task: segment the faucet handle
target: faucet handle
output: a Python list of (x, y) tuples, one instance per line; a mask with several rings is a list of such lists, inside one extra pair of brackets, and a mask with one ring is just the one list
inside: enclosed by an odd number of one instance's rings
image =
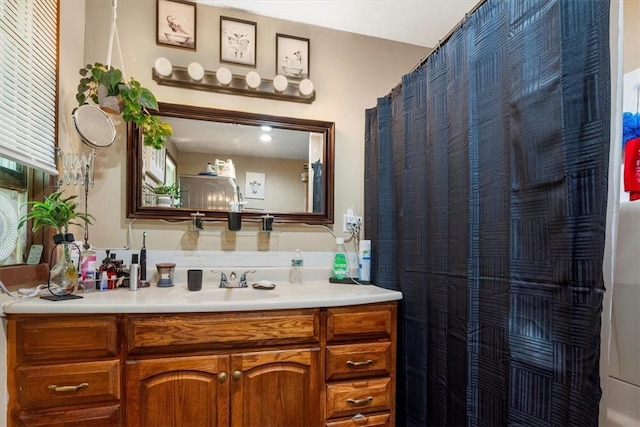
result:
[(240, 286), (243, 287), (247, 287), (247, 279), (246, 275), (250, 273), (254, 273), (257, 271), (255, 270), (249, 270), (242, 273), (240, 280)]
[(228, 280), (226, 275), (224, 272), (215, 270), (211, 270), (212, 273), (220, 273), (220, 283), (219, 287), (223, 288), (224, 287), (228, 287)]
[(4, 293), (9, 296), (12, 297), (13, 297), (13, 294), (8, 290), (4, 284), (0, 281), (0, 294)]

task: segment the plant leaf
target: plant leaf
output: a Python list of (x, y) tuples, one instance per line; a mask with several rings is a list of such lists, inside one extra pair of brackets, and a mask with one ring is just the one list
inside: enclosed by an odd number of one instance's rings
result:
[(138, 98), (138, 102), (146, 108), (154, 110), (158, 110), (158, 104), (156, 98), (150, 90), (146, 88), (141, 88), (140, 94)]

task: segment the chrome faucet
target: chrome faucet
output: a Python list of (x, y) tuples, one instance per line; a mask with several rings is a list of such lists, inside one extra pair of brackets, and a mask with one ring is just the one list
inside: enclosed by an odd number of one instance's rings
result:
[(221, 288), (240, 287), (244, 288), (248, 286), (247, 283), (247, 274), (251, 273), (255, 273), (255, 270), (250, 270), (246, 271), (241, 275), (239, 281), (236, 274), (233, 270), (228, 277), (224, 272), (212, 270), (212, 272), (219, 272), (221, 276), (220, 277), (220, 283), (219, 287)]

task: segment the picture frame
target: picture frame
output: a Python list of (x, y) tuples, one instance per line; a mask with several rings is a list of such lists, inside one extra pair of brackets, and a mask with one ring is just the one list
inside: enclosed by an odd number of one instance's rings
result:
[(256, 67), (257, 47), (257, 24), (254, 22), (228, 17), (220, 16), (220, 62)]
[(263, 173), (251, 172), (247, 171), (245, 174), (245, 192), (244, 197), (247, 199), (255, 199), (264, 200), (265, 193), (266, 179), (266, 175)]
[(276, 35), (276, 75), (283, 75), (288, 78), (299, 79), (307, 79), (310, 75), (310, 39), (278, 33)]
[(150, 177), (154, 181), (160, 183), (164, 183), (165, 177), (166, 148), (156, 149), (149, 147), (144, 147), (144, 158), (145, 174)]
[(156, 44), (160, 46), (166, 46), (196, 51), (197, 9), (197, 4), (193, 2), (184, 0), (156, 0)]

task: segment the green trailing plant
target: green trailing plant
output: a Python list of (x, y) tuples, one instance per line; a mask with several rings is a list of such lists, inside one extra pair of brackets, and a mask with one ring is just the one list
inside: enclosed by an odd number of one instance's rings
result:
[(103, 97), (116, 97), (121, 107), (121, 111), (107, 108), (107, 112), (120, 113), (124, 121), (133, 123), (141, 129), (143, 134), (143, 144), (158, 149), (162, 148), (165, 138), (173, 133), (172, 127), (167, 122), (162, 122), (158, 116), (150, 112), (159, 110), (158, 103), (152, 92), (133, 78), (125, 80), (122, 73), (119, 69), (99, 63), (89, 64), (79, 70), (81, 78), (77, 88), (76, 99), (79, 105), (87, 104), (89, 99), (100, 106)]
[(93, 216), (87, 213), (78, 212), (79, 205), (76, 201), (77, 195), (74, 195), (64, 198), (62, 192), (55, 192), (45, 197), (44, 201), (30, 201), (25, 204), (31, 208), (21, 219), (19, 223), (19, 228), (23, 226), (30, 220), (32, 220), (32, 231), (35, 232), (41, 228), (46, 227), (50, 227), (56, 230), (56, 234), (67, 234), (70, 225), (82, 225), (76, 221), (81, 220), (88, 224), (92, 224)]

